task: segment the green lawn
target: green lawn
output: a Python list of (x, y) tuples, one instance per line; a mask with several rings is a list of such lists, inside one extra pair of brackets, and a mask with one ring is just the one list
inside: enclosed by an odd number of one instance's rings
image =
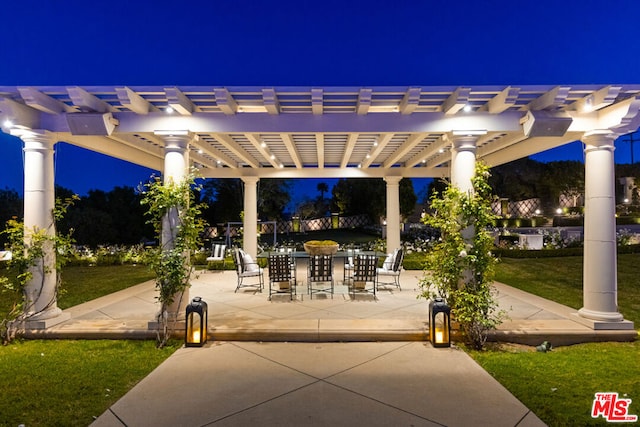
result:
[[(520, 259), (502, 258), (497, 268), (496, 280), (510, 285), (531, 293), (577, 309), (582, 308), (582, 275), (583, 257), (558, 257), (554, 258)], [(636, 322), (636, 328), (640, 327), (640, 254), (619, 254), (618, 259), (618, 302), (621, 312), (626, 319)]]
[(595, 420), (589, 416), (595, 392), (616, 392), (631, 399), (630, 414), (640, 415), (640, 350), (640, 340), (633, 343), (591, 343), (557, 348), (548, 353), (525, 351), (519, 346), (504, 346), (500, 348), (481, 352), (467, 351), (478, 363), (547, 424), (551, 426), (571, 426), (606, 425), (602, 418)]
[(154, 341), (98, 340), (34, 340), (30, 341), (15, 341), (6, 346), (0, 346), (0, 426), (17, 426), (21, 424), (28, 426), (87, 426), (177, 349), (183, 342), (172, 342), (164, 349), (157, 349)]
[(115, 267), (113, 266), (71, 267), (65, 268), (62, 275), (63, 279), (63, 292), (59, 299), (58, 305), (62, 310), (96, 298), (115, 292), (152, 279), (154, 278), (154, 273), (150, 270), (148, 266), (140, 265), (123, 265)]

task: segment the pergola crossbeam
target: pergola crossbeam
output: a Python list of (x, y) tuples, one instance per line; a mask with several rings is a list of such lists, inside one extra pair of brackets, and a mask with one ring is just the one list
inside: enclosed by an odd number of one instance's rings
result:
[(174, 88), (164, 88), (165, 93), (167, 97), (168, 105), (175, 111), (181, 115), (190, 115), (197, 110), (192, 101), (181, 91), (177, 88), (173, 87)]
[(82, 111), (87, 112), (105, 113), (115, 110), (108, 103), (100, 99), (96, 96), (79, 87), (68, 87), (67, 90), (72, 103)]
[(119, 101), (121, 105), (138, 114), (146, 115), (150, 112), (158, 111), (158, 109), (134, 91), (127, 87), (123, 87), (119, 88), (115, 88), (116, 93)]
[(73, 108), (68, 106), (62, 102), (57, 100), (52, 97), (47, 95), (36, 89), (29, 87), (20, 87), (18, 90), (22, 98), (28, 106), (43, 112), (50, 114), (58, 114), (73, 111)]

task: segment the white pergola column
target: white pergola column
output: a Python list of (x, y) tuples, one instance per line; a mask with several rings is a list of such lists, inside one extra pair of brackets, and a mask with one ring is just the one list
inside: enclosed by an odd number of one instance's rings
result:
[(609, 322), (620, 322), (624, 317), (618, 312), (617, 297), (617, 267), (615, 205), (614, 142), (615, 134), (609, 131), (594, 131), (584, 135), (585, 146), (585, 202), (584, 225), (583, 307), (579, 311), (580, 316), (593, 320)]
[[(165, 145), (164, 150), (165, 152), (164, 159), (163, 182), (165, 185), (171, 183), (180, 184), (188, 176), (189, 154), (189, 145), (191, 138), (189, 132), (183, 131), (169, 134), (163, 134), (162, 137)], [(161, 243), (163, 251), (169, 251), (175, 248), (175, 240), (178, 223), (178, 207), (176, 206), (169, 210), (163, 219), (162, 230)], [(189, 288), (186, 288), (181, 294), (174, 297), (174, 302), (167, 310), (170, 321), (180, 317), (186, 311), (186, 307), (189, 302)], [(186, 258), (184, 262), (190, 262)]]
[[(164, 184), (173, 183), (179, 184), (187, 177), (189, 160), (188, 151), (190, 137), (187, 132), (177, 133), (163, 136), (165, 148), (163, 179)], [(175, 226), (177, 219), (177, 210), (170, 212), (163, 221), (162, 234), (162, 247), (168, 250), (173, 249), (175, 236)]]
[(475, 173), (476, 157), (476, 136), (454, 136), (453, 141), (451, 167), (451, 181), (453, 186), (465, 193), (473, 193), (472, 179)]
[(401, 246), (400, 214), (399, 195), (399, 183), (402, 177), (396, 176), (388, 176), (384, 178), (386, 185), (386, 224), (387, 229), (386, 238), (386, 242), (387, 252), (390, 253)]
[[(30, 131), (11, 132), (20, 137), (24, 143), (24, 213), (25, 245), (30, 246), (32, 232), (44, 230), (47, 236), (55, 237), (55, 226), (53, 212), (55, 205), (54, 178), (54, 147), (55, 141), (50, 133), (46, 131)], [(57, 285), (56, 256), (53, 242), (46, 242), (44, 248), (44, 257), (38, 261), (36, 266), (31, 268), (32, 277), (25, 286), (25, 305), (24, 310), (29, 322), (35, 322), (48, 321), (43, 324), (35, 324), (27, 325), (28, 328), (45, 328), (59, 322), (51, 322), (50, 319), (61, 317), (62, 310), (57, 306)]]
[(257, 240), (258, 236), (257, 231), (257, 184), (260, 178), (254, 177), (241, 177), (244, 184), (244, 207), (243, 230), (243, 248), (245, 252), (251, 255), (255, 259), (257, 255)]

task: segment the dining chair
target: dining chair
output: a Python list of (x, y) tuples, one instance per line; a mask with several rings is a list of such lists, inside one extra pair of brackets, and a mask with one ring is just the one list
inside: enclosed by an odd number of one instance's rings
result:
[(313, 299), (313, 295), (319, 293), (330, 293), (332, 299), (334, 294), (333, 263), (333, 259), (332, 255), (311, 255), (308, 260), (307, 276), (308, 288), (308, 292), (311, 299)]

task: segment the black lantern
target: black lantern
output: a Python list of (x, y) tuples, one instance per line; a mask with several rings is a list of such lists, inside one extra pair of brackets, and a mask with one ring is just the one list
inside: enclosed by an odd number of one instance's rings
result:
[(429, 303), (429, 338), (434, 348), (435, 347), (450, 347), (450, 307), (448, 306), (443, 298), (436, 298)]
[(185, 347), (201, 347), (207, 342), (207, 319), (208, 311), (207, 304), (199, 297), (195, 297), (192, 301), (186, 308), (186, 319), (185, 342)]

